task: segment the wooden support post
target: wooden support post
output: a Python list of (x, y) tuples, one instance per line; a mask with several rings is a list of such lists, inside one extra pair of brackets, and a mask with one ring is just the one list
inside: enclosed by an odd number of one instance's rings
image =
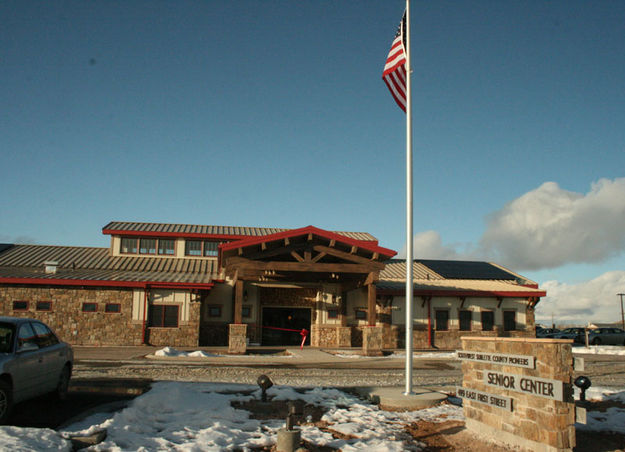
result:
[(243, 290), (244, 280), (238, 280), (235, 285), (235, 291), (234, 314), (234, 324), (242, 324), (242, 312), (243, 294)]
[(347, 326), (347, 293), (348, 292), (345, 291), (341, 292), (341, 296), (339, 304), (339, 316), (340, 326), (344, 327)]
[(375, 284), (367, 284), (368, 292), (368, 326), (376, 326), (377, 317), (376, 312), (376, 288)]

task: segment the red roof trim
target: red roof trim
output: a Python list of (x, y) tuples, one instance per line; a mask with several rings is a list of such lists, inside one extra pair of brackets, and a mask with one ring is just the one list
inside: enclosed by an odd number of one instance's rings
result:
[(296, 236), (300, 236), (312, 233), (312, 234), (323, 237), (330, 240), (334, 240), (354, 246), (360, 247), (390, 258), (396, 255), (396, 251), (378, 246), (373, 244), (369, 241), (364, 241), (351, 238), (332, 232), (320, 229), (313, 226), (307, 226), (307, 227), (280, 232), (263, 236), (253, 237), (249, 237), (238, 241), (222, 244), (219, 247), (221, 256), (222, 251), (236, 249), (242, 247), (246, 247), (268, 242)]
[(158, 288), (173, 288), (206, 289), (211, 289), (215, 283), (181, 283), (171, 282), (149, 281), (123, 281), (101, 280), (58, 279), (38, 278), (0, 278), (0, 283), (5, 284), (19, 284), (42, 285), (76, 286), (107, 287), (146, 288), (146, 286)]
[[(546, 291), (536, 292), (526, 292), (521, 290), (517, 291), (489, 291), (453, 290), (424, 290), (414, 289), (414, 296), (446, 296), (465, 297), (469, 296), (473, 297), (477, 297), (481, 296), (486, 297), (542, 297), (546, 296)], [(376, 293), (383, 295), (405, 295), (405, 289), (386, 289), (378, 288)]]

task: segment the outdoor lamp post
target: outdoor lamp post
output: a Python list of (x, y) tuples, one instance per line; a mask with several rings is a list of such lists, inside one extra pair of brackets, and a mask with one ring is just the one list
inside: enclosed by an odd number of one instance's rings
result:
[(621, 306), (622, 325), (622, 329), (624, 329), (625, 331), (625, 317), (623, 303), (623, 298), (625, 295), (625, 293), (619, 293), (618, 296), (620, 296)]

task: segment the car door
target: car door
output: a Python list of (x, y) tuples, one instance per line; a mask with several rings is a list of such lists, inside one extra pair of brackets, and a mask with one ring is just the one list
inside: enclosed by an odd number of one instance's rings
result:
[(35, 395), (42, 381), (41, 366), (43, 359), (41, 355), (34, 331), (29, 323), (21, 323), (18, 328), (15, 349), (15, 358), (12, 363), (10, 371), (13, 377), (14, 399), (15, 402), (26, 399)]
[(65, 362), (65, 348), (47, 326), (39, 322), (30, 322), (35, 333), (40, 350), (39, 350), (41, 370), (41, 386), (37, 389), (40, 394), (52, 391), (57, 386), (63, 365)]

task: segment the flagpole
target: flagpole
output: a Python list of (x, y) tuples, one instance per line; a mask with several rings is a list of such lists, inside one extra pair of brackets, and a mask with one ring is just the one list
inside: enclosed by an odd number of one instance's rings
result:
[(413, 174), (412, 153), (411, 86), (410, 41), (410, 16), (409, 12), (410, 4), (409, 0), (406, 0), (406, 16), (405, 25), (406, 65), (405, 63), (406, 73), (406, 298), (406, 315), (405, 338), (406, 351), (405, 372), (406, 377), (405, 386), (405, 395), (412, 394), (413, 348), (413, 234), (413, 183), (412, 178)]

